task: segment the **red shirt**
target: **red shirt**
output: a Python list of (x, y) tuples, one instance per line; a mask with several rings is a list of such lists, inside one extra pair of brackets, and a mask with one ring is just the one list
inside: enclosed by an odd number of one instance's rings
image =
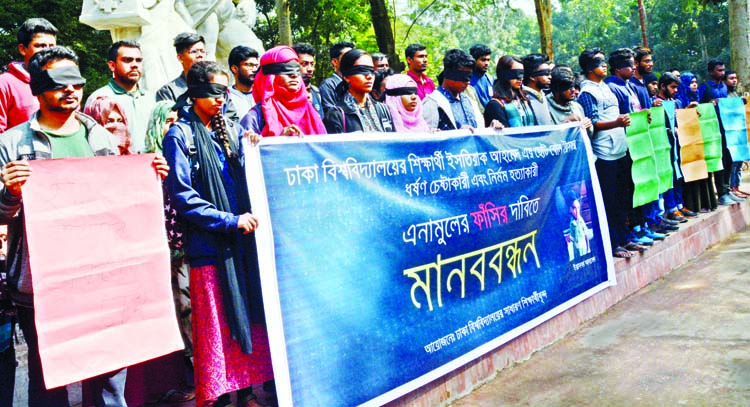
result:
[(8, 67), (8, 71), (0, 76), (0, 133), (27, 121), (39, 108), (39, 103), (37, 97), (33, 96), (29, 85), (30, 79), (29, 74), (23, 66), (22, 62), (13, 62)]
[(417, 83), (417, 95), (423, 100), (426, 96), (435, 91), (436, 87), (434, 81), (428, 77), (423, 73), (419, 77), (411, 71), (408, 71), (407, 74), (410, 77)]

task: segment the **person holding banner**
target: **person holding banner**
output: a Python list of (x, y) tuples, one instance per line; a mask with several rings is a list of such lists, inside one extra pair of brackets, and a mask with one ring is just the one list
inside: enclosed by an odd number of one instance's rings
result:
[(697, 77), (693, 74), (689, 72), (683, 72), (679, 77), (681, 82), (676, 98), (680, 103), (683, 108), (695, 108), (698, 104), (698, 94), (697, 92), (698, 88)]
[(416, 82), (407, 75), (398, 74), (390, 77), (386, 84), (385, 93), (385, 103), (390, 110), (396, 131), (401, 132), (429, 133), (430, 129), (422, 115), (422, 102), (417, 93), (417, 87)]
[(567, 65), (557, 65), (551, 72), (550, 92), (546, 97), (548, 102), (550, 115), (553, 124), (560, 124), (573, 121), (580, 121), (589, 136), (593, 135), (593, 130), (591, 120), (586, 117), (581, 106), (576, 100), (576, 77), (572, 70)]
[(443, 71), (438, 78), (440, 85), (436, 91), (424, 98), (424, 118), (430, 128), (440, 130), (446, 130), (483, 128), (482, 113), (479, 106), (478, 99), (471, 97), (468, 91), (471, 79), (476, 62), (471, 55), (460, 49), (449, 49), (445, 54), (443, 60)]
[[(673, 171), (673, 187), (663, 193), (663, 198), (664, 208), (667, 214), (673, 214), (673, 219), (679, 216), (686, 217), (696, 217), (697, 214), (684, 206), (682, 191), (684, 183), (680, 163), (680, 152), (681, 148), (677, 134), (677, 129), (675, 117), (675, 109), (680, 108), (680, 102), (675, 97), (681, 83), (678, 77), (669, 72), (664, 72), (658, 80), (658, 91), (656, 98), (660, 101), (665, 110), (665, 123), (667, 130), (667, 134), (671, 149), (670, 154)], [(665, 227), (672, 227), (677, 231), (677, 227), (673, 225), (665, 225)], [(651, 82), (646, 79), (647, 85)], [(648, 78), (650, 74), (643, 77)]]
[(488, 127), (493, 120), (497, 120), (505, 127), (534, 126), (537, 122), (526, 93), (522, 87), (524, 75), (524, 66), (519, 58), (508, 55), (504, 55), (498, 60), (496, 68), (496, 77), (493, 88), (493, 99), (485, 106), (484, 117), (485, 123)]
[[(58, 45), (38, 52), (31, 58), (28, 66), (31, 90), (41, 104), (39, 110), (30, 120), (11, 129), (0, 138), (0, 160), (3, 187), (0, 191), (0, 219), (8, 225), (10, 247), (8, 253), (10, 292), (14, 302), (18, 305), (18, 321), (28, 346), (28, 398), (30, 406), (69, 406), (68, 393), (65, 387), (47, 389), (43, 375), (35, 316), (34, 301), (25, 232), (25, 220), (22, 209), (23, 203), (22, 188), (33, 174), (29, 160), (74, 157), (88, 157), (118, 154), (118, 148), (113, 137), (90, 117), (79, 112), (85, 81), (78, 68), (78, 58), (72, 50)], [(93, 394), (95, 406), (126, 406), (124, 393), (127, 370), (123, 368), (84, 381), (84, 386), (89, 388)], [(158, 174), (164, 178), (169, 170), (163, 158), (157, 156), (153, 163)]]
[(242, 126), (253, 133), (263, 136), (284, 136), (326, 134), (326, 129), (316, 110), (310, 101), (300, 73), (300, 66), (298, 54), (290, 47), (286, 46), (277, 46), (267, 51), (260, 59), (260, 69), (256, 75), (252, 93), (256, 103), (241, 121)]
[(324, 123), (329, 134), (336, 134), (362, 131), (367, 132), (391, 132), (395, 131), (390, 111), (383, 103), (375, 101), (370, 94), (374, 84), (375, 70), (371, 56), (365, 51), (360, 49), (348, 50), (341, 58), (339, 66), (344, 79), (336, 88), (337, 103), (326, 111)]
[(250, 385), (273, 380), (273, 375), (261, 291), (254, 232), (259, 224), (258, 218), (252, 214), (243, 165), (243, 150), (238, 142), (243, 130), (238, 124), (224, 118), (221, 113), (228, 94), (229, 75), (215, 62), (202, 61), (194, 64), (186, 74), (187, 94), (192, 101), (192, 106), (182, 111), (182, 116), (167, 133), (164, 140), (164, 154), (174, 170), (166, 179), (166, 187), (174, 208), (188, 224), (185, 250), (190, 266), (190, 283), (197, 406), (225, 406), (229, 404), (229, 393), (236, 391), (243, 407), (259, 405)]
[(627, 204), (627, 199), (618, 198), (619, 186), (627, 183), (630, 175), (630, 162), (627, 156), (627, 146), (625, 128), (631, 123), (628, 114), (620, 114), (617, 98), (608, 85), (603, 81), (607, 74), (607, 64), (603, 52), (598, 48), (584, 50), (579, 57), (579, 64), (586, 78), (581, 84), (581, 93), (578, 99), (583, 108), (585, 115), (591, 120), (594, 130), (591, 142), (596, 159), (595, 165), (598, 177), (607, 218), (613, 255), (616, 257), (627, 258), (634, 256), (633, 252), (646, 250), (642, 246), (629, 242), (627, 238), (626, 218), (627, 212), (632, 206)]

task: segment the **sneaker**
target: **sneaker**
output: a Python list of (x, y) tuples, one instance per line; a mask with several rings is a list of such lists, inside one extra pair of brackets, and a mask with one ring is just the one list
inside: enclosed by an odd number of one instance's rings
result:
[(676, 225), (669, 224), (665, 222), (660, 222), (656, 227), (657, 231), (661, 233), (667, 233), (677, 231), (679, 230), (679, 227)]
[(684, 207), (678, 210), (684, 215), (682, 216), (689, 217), (696, 217), (699, 215), (695, 212), (691, 211), (688, 209)]
[(664, 240), (666, 236), (666, 234), (661, 233), (654, 231), (649, 228), (648, 227), (645, 231), (646, 236), (653, 240)]
[(631, 232), (628, 236), (628, 241), (643, 246), (649, 246), (653, 245), (654, 241), (650, 238), (645, 235), (645, 232), (641, 231), (639, 232)]
[(724, 206), (736, 204), (737, 202), (730, 198), (729, 195), (730, 194), (725, 194), (720, 197), (719, 196), (718, 203), (720, 205), (724, 205)]
[(668, 213), (667, 216), (669, 220), (676, 221), (680, 223), (684, 223), (688, 221), (687, 220), (682, 214), (680, 211), (675, 210), (675, 211)]
[(660, 223), (662, 223), (670, 225), (675, 226), (679, 225), (680, 222), (669, 219), (666, 217), (662, 217)]
[(745, 198), (742, 198), (736, 195), (731, 192), (730, 192), (726, 195), (728, 195), (730, 199), (734, 200), (736, 202), (740, 203), (745, 202)]

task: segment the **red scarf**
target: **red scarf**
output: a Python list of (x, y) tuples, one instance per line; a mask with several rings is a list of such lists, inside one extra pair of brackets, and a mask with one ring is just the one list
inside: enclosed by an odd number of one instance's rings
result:
[(260, 69), (256, 75), (253, 87), (253, 96), (256, 103), (260, 103), (266, 124), (261, 133), (262, 136), (277, 136), (282, 134), (284, 128), (292, 124), (298, 125), (304, 135), (326, 134), (325, 127), (317, 112), (309, 101), (305, 86), (300, 75), (300, 89), (296, 92), (292, 93), (283, 88), (274, 85), (276, 75), (266, 75), (262, 73), (262, 67), (267, 64), (294, 61), (299, 62), (298, 57), (294, 50), (287, 46), (277, 46), (267, 51), (260, 59)]

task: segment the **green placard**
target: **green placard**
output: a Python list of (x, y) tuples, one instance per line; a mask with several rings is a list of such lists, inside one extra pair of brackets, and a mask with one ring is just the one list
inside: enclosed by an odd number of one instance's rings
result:
[(649, 133), (654, 153), (659, 183), (658, 192), (663, 193), (672, 188), (673, 176), (673, 169), (671, 163), (671, 146), (668, 139), (666, 128), (665, 111), (664, 107), (659, 106), (651, 108), (651, 122), (649, 126)]
[(648, 111), (642, 111), (630, 114), (631, 123), (626, 129), (626, 134), (628, 146), (633, 163), (632, 168), (632, 176), (635, 187), (633, 198), (633, 208), (657, 200), (659, 192), (659, 180), (654, 152), (649, 130), (648, 115)]
[(721, 138), (715, 107), (712, 103), (702, 103), (697, 108), (699, 115), (699, 124), (704, 143), (705, 160), (707, 164), (707, 169), (710, 173), (724, 169), (721, 162), (722, 153)]

